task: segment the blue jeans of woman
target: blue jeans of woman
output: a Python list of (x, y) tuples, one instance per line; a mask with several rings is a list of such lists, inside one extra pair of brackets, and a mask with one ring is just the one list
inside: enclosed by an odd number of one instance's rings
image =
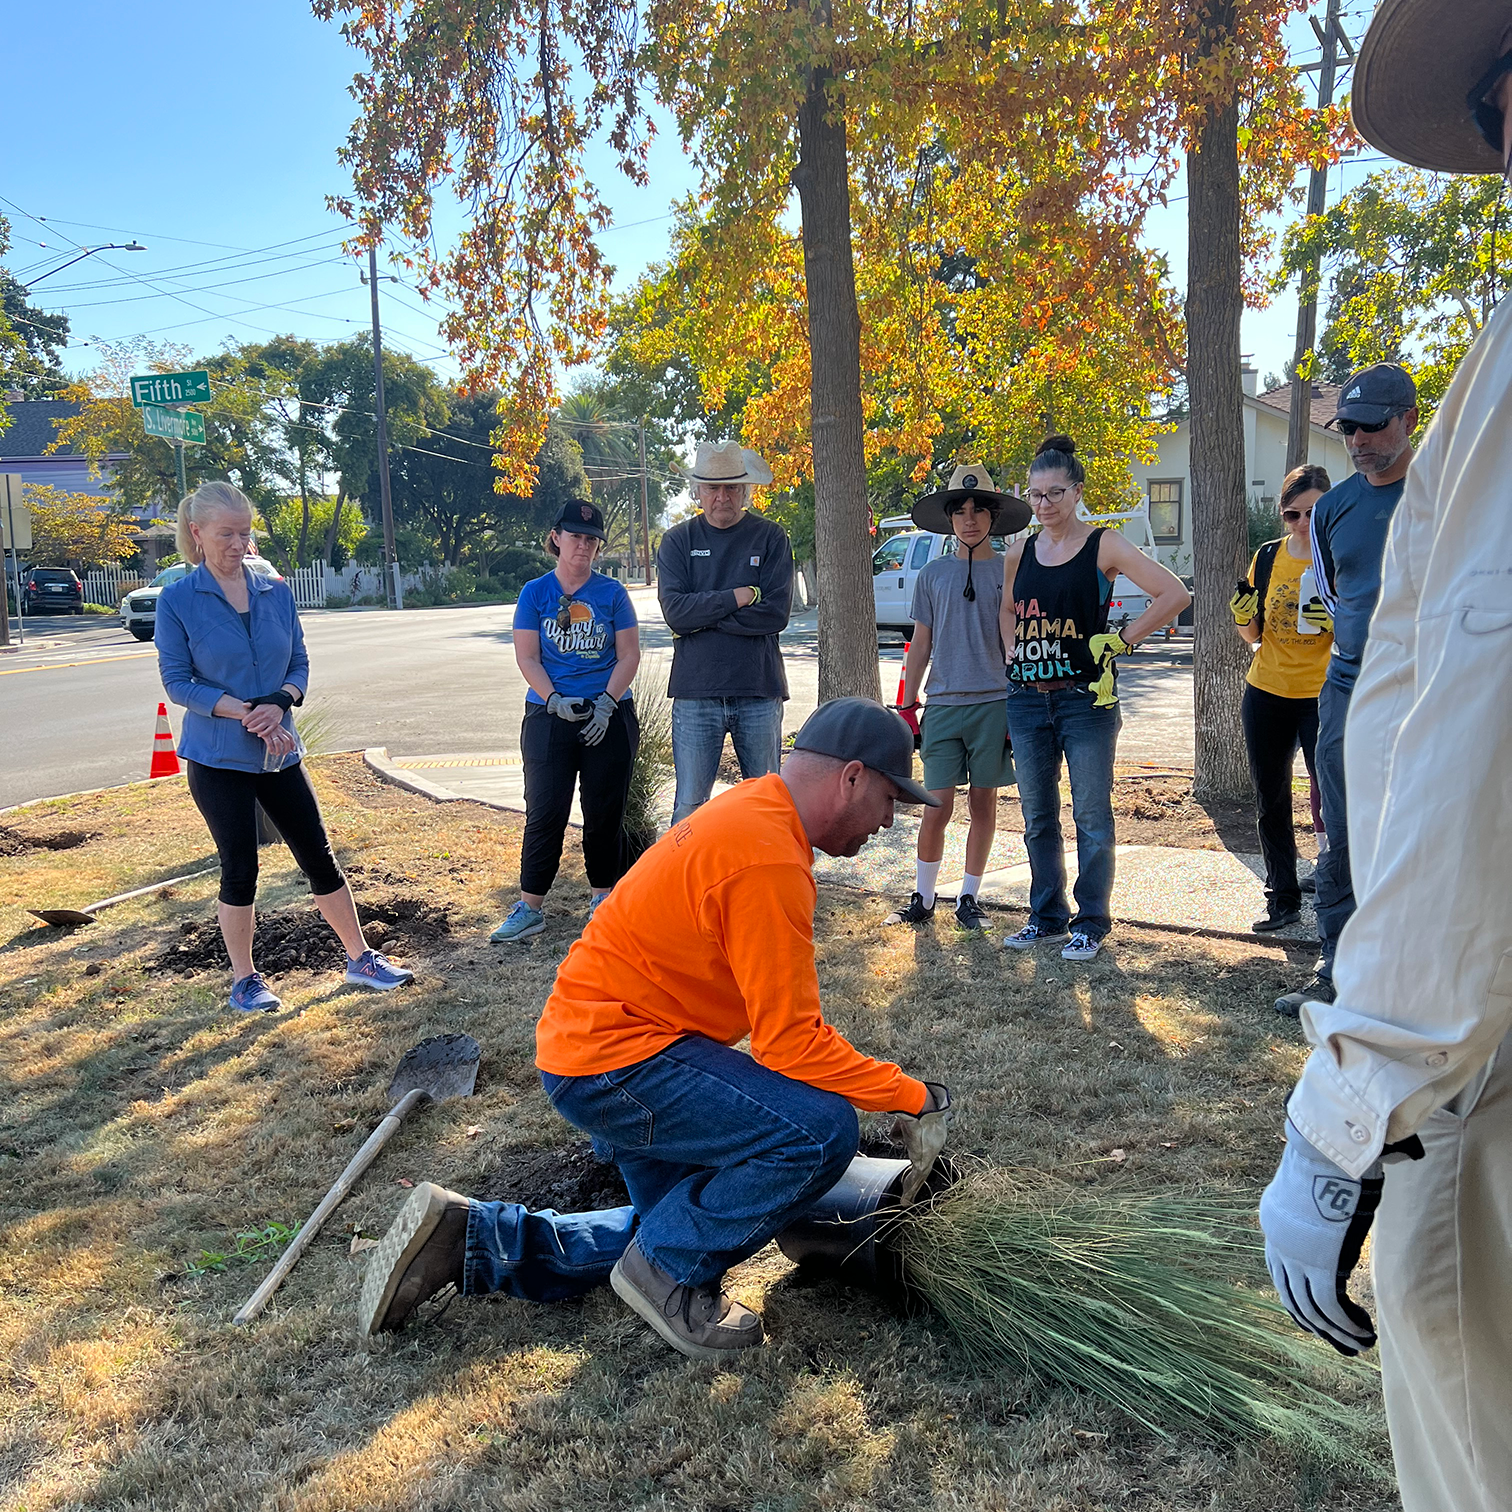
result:
[(547, 1094), (562, 1117), (591, 1137), (599, 1158), (617, 1162), (633, 1205), (594, 1213), (532, 1212), (513, 1202), (473, 1202), (469, 1216), (463, 1290), (468, 1294), (500, 1292), (535, 1301), (556, 1301), (602, 1284), (633, 1236), (650, 1261), (684, 1285), (709, 1283), (755, 1252), (807, 1210), (838, 1180), (856, 1153), (859, 1130), (856, 1112), (843, 1098), (767, 1069), (745, 1053), (690, 1035), (642, 1062), (602, 1074), (566, 1077), (541, 1073)]
[(680, 822), (710, 798), (727, 732), (730, 736), (743, 778), (750, 779), (778, 771), (781, 758), (783, 702), (780, 698), (737, 697), (733, 698), (678, 698), (673, 701), (672, 740), (676, 784), (673, 823)]
[[(1007, 711), (1031, 872), (1030, 921), (1048, 933), (1062, 933), (1068, 928), (1100, 941), (1111, 928), (1110, 901), (1114, 878), (1115, 834), (1112, 801), (1113, 762), (1121, 719), (1120, 707), (1095, 708), (1093, 694), (1082, 687), (1052, 689), (1010, 688)], [(1077, 842), (1078, 874), (1073, 891), (1077, 911), (1073, 919), (1066, 898), (1064, 849), (1060, 818), (1060, 778), (1063, 758), (1069, 775)]]

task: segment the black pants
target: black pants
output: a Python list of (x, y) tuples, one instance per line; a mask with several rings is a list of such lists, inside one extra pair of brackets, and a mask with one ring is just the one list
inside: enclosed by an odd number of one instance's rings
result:
[(1318, 728), (1318, 700), (1284, 698), (1246, 684), (1240, 711), (1251, 773), (1256, 793), (1258, 837), (1266, 870), (1265, 890), (1268, 905), (1276, 911), (1299, 908), (1301, 897), (1297, 873), (1297, 852), (1293, 816), (1292, 772), (1299, 743), (1308, 772), (1313, 775)]
[(632, 699), (620, 702), (601, 742), (591, 747), (580, 739), (584, 724), (570, 723), (550, 714), (542, 704), (528, 703), (520, 732), (525, 781), (526, 823), (522, 849), (520, 883), (522, 892), (541, 896), (548, 892), (557, 874), (575, 786), (579, 786), (583, 822), (582, 848), (589, 885), (600, 890), (611, 888), (628, 868), (622, 828), (639, 731)]
[(1330, 671), (1319, 697), (1318, 776), (1324, 821), (1329, 847), (1320, 855), (1316, 876), (1316, 904), (1320, 941), (1319, 975), (1331, 980), (1333, 962), (1342, 929), (1355, 910), (1349, 847), (1344, 757), (1345, 725), (1354, 684), (1342, 685)]
[(345, 884), (345, 877), (333, 855), (312, 786), (301, 762), (269, 774), (206, 766), (191, 760), (186, 762), (189, 792), (206, 822), (219, 853), (221, 868), (219, 899), (234, 907), (254, 904), (259, 865), (256, 808), (259, 803), (283, 837), (316, 897), (339, 891)]

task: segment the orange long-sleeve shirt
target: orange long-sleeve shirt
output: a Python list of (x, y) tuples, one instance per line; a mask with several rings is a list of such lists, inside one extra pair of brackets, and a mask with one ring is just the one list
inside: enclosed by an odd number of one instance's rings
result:
[(615, 888), (564, 960), (537, 1028), (537, 1066), (556, 1075), (593, 1075), (641, 1062), (691, 1032), (731, 1046), (750, 1034), (752, 1056), (771, 1070), (836, 1093), (861, 1109), (920, 1112), (928, 1095), (923, 1083), (858, 1051), (822, 1018), (814, 953), (813, 916), (817, 895), (808, 840), (786, 784), (776, 775), (742, 783), (699, 809), (655, 844)]

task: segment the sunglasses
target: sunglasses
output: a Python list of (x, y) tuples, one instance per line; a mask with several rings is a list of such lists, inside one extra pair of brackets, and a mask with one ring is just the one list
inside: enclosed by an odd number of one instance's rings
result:
[(564, 632), (568, 631), (572, 625), (571, 608), (575, 601), (570, 595), (562, 594), (559, 599), (556, 621), (559, 629)]
[(1468, 93), (1466, 104), (1484, 139), (1499, 156), (1503, 155), (1505, 123), (1503, 109), (1492, 96), (1497, 93), (1501, 81), (1512, 72), (1512, 52), (1497, 60)]
[(1348, 437), (1358, 432), (1369, 434), (1375, 434), (1385, 429), (1397, 416), (1393, 415), (1378, 423), (1369, 424), (1348, 420), (1341, 420), (1336, 422), (1336, 428), (1341, 435)]
[(1303, 518), (1311, 515), (1313, 509), (1309, 508), (1305, 510), (1291, 509), (1285, 509), (1281, 511), (1282, 520), (1289, 523), (1293, 523)]

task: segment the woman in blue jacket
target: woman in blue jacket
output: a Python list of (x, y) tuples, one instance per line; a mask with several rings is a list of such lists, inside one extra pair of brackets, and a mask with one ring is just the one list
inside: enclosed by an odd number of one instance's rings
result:
[(413, 975), (366, 946), (349, 886), (331, 851), (290, 710), (305, 697), (309, 664), (293, 594), (285, 582), (255, 575), (242, 562), (252, 551), (252, 505), (237, 487), (220, 481), (203, 484), (179, 502), (177, 550), (196, 569), (164, 590), (157, 605), (155, 637), (162, 680), (169, 698), (186, 709), (178, 751), (186, 763), (189, 791), (214, 837), (221, 864), (218, 921), (234, 972), (230, 1006), (246, 1012), (274, 1010), (281, 1005), (255, 968), (252, 955), (258, 861), (257, 805), (261, 806), (281, 833), (310, 884), (316, 906), (346, 947), (346, 982), (386, 992), (413, 980)]

